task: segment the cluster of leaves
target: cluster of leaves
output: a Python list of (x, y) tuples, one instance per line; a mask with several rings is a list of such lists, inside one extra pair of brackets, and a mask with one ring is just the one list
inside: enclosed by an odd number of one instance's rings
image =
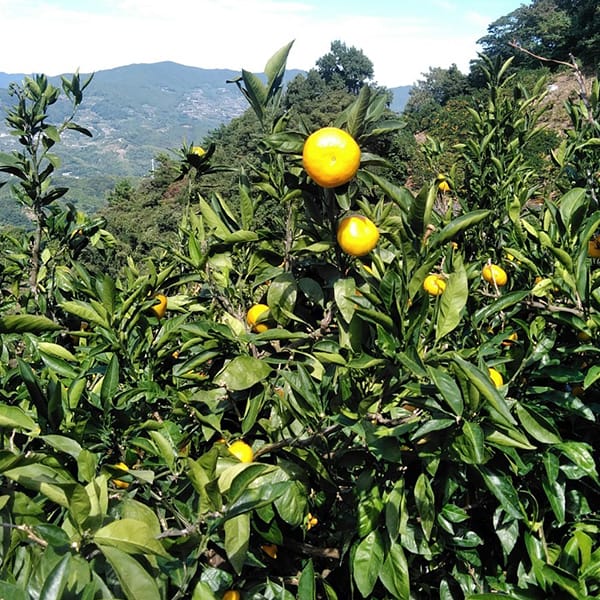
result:
[[(489, 65), (487, 111), (480, 111), (460, 157), (467, 184), (452, 176), (429, 182), (416, 194), (385, 176), (386, 158), (364, 151), (357, 177), (342, 187), (323, 190), (306, 176), (300, 156), (307, 131), (291, 126), (290, 114), (282, 110), (282, 80), (291, 43), (267, 61), (265, 82), (245, 70), (237, 82), (261, 126), (252, 176), (239, 168), (236, 206), (216, 192), (201, 195), (193, 184), (174, 241), (141, 264), (131, 259), (114, 275), (101, 266), (84, 266), (70, 244), (78, 239), (111, 256), (104, 224), (51, 204), (39, 251), (41, 265), (32, 294), (27, 268), (33, 251), (26, 238), (3, 238), (1, 262), (0, 351), (0, 595), (16, 598), (217, 599), (233, 588), (245, 599), (439, 598), (593, 598), (600, 593), (598, 430), (600, 279), (588, 245), (600, 227), (594, 189), (585, 184), (556, 191), (541, 203), (531, 202), (539, 185), (519, 145), (536, 134), (540, 91), (507, 93), (506, 65)], [(366, 87), (334, 120), (366, 148), (401, 125), (387, 116), (385, 95)], [(335, 243), (338, 218), (356, 211), (376, 222), (382, 238), (369, 257), (347, 257)], [(572, 104), (573, 133), (554, 159), (578, 171), (595, 147), (581, 104)], [(179, 172), (194, 182), (211, 172), (212, 149), (201, 155), (183, 147)], [(252, 332), (245, 319), (249, 307), (260, 302), (269, 306), (265, 332)], [(481, 268), (492, 260), (508, 272), (508, 285), (500, 287), (482, 280)], [(445, 291), (436, 297), (426, 294), (422, 282), (433, 272), (445, 278)], [(241, 462), (228, 449), (239, 438), (252, 445), (253, 461)], [(280, 206), (266, 228), (256, 218), (266, 202)], [(158, 292), (169, 297), (166, 316), (153, 311)], [(506, 382), (497, 387), (488, 374), (493, 366)], [(2, 165), (16, 165), (19, 154), (2, 158)]]

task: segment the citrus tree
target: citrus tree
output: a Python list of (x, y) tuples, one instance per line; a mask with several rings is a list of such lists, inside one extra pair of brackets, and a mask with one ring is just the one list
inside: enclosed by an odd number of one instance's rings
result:
[[(238, 204), (234, 208), (218, 192), (202, 197), (194, 186), (175, 242), (139, 264), (131, 260), (115, 277), (58, 252), (66, 246), (55, 234), (53, 285), (47, 288), (56, 311), (4, 301), (24, 286), (16, 269), (3, 270), (0, 424), (3, 446), (0, 458), (0, 592), (16, 598), (239, 599), (445, 598), (593, 598), (600, 588), (597, 392), (600, 369), (596, 366), (599, 296), (594, 249), (600, 214), (588, 189), (544, 181), (557, 192), (534, 203), (539, 185), (519, 151), (519, 141), (534, 136), (542, 85), (528, 96), (507, 94), (506, 65), (487, 64), (490, 100), (460, 149), (457, 168), (415, 192), (386, 177), (387, 159), (363, 150), (401, 125), (386, 115), (386, 95), (364, 85), (354, 102), (327, 127), (316, 131), (292, 130), (282, 103), (282, 84), (290, 43), (266, 62), (264, 79), (243, 70), (237, 84), (258, 118), (262, 132), (257, 155), (239, 168)], [(210, 172), (212, 152), (185, 145), (180, 154), (180, 174), (191, 182)], [(19, 238), (4, 238), (5, 261), (27, 260), (29, 249)], [(267, 200), (280, 206), (269, 228), (257, 226), (256, 213)]]

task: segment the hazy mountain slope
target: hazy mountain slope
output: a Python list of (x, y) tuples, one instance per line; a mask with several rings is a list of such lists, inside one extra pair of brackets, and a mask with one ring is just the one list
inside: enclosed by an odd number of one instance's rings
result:
[[(59, 170), (55, 182), (70, 188), (68, 198), (86, 210), (92, 210), (103, 202), (106, 194), (120, 178), (139, 177), (151, 172), (153, 158), (159, 153), (181, 147), (182, 141), (200, 143), (208, 132), (238, 116), (248, 107), (247, 103), (235, 84), (226, 82), (239, 76), (240, 71), (221, 69), (203, 69), (170, 62), (135, 64), (97, 72), (84, 94), (84, 100), (77, 115), (77, 122), (92, 132), (92, 139), (68, 132), (58, 150), (63, 160), (63, 168)], [(0, 73), (0, 113), (13, 103), (6, 89), (11, 82), (21, 83), (25, 75)], [(8, 191), (3, 187), (0, 198), (0, 222), (19, 220), (14, 209), (6, 199)], [(3, 118), (0, 122), (0, 151), (9, 151), (18, 147), (16, 138), (9, 135)], [(394, 88), (393, 110), (402, 111), (410, 86)], [(291, 70), (286, 73), (286, 79), (291, 80), (301, 71)], [(60, 76), (49, 78), (56, 85), (60, 86)]]

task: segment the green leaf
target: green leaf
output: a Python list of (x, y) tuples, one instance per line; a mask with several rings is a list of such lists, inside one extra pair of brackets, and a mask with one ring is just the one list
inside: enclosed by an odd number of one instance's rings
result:
[(48, 411), (48, 403), (41, 389), (37, 378), (30, 365), (25, 362), (21, 358), (17, 358), (17, 362), (19, 374), (26, 386), (31, 399), (38, 412), (38, 417), (47, 417)]
[(257, 479), (276, 469), (274, 466), (261, 463), (235, 463), (221, 471), (218, 480), (218, 488), (221, 493), (227, 495), (232, 502), (238, 499), (241, 494)]
[(432, 381), (454, 414), (458, 416), (462, 416), (464, 406), (462, 395), (460, 389), (452, 377), (444, 369), (427, 366), (427, 372)]
[(490, 406), (495, 412), (497, 416), (504, 425), (516, 425), (516, 421), (510, 412), (509, 408), (504, 399), (499, 393), (490, 379), (487, 373), (484, 373), (479, 369), (455, 353), (453, 357), (454, 361), (460, 369), (488, 402)]
[(118, 549), (124, 552), (132, 554), (138, 553), (151, 554), (167, 557), (169, 556), (162, 545), (156, 538), (153, 531), (146, 522), (128, 518), (124, 518), (109, 523), (97, 530), (93, 536), (95, 543), (104, 546), (110, 546)]
[(568, 233), (573, 235), (580, 226), (583, 217), (587, 210), (587, 203), (584, 201), (587, 193), (585, 189), (581, 188), (572, 188), (567, 192), (558, 200), (559, 212), (563, 223)]
[(223, 242), (229, 244), (244, 243), (256, 241), (260, 238), (257, 233), (253, 231), (245, 230), (239, 230), (234, 232), (233, 232), (226, 235), (222, 237)]
[(225, 539), (225, 549), (230, 562), (235, 571), (239, 574), (243, 568), (249, 544), (250, 532), (250, 513), (243, 513), (226, 521), (224, 525)]
[(584, 388), (587, 389), (594, 383), (600, 379), (600, 366), (596, 365), (592, 365), (588, 370), (585, 377), (583, 384)]
[(305, 136), (302, 134), (294, 132), (285, 131), (285, 132), (276, 133), (272, 134), (265, 139), (265, 142), (272, 148), (282, 153), (295, 154), (300, 155), (302, 152), (305, 140)]
[(159, 589), (154, 576), (150, 575), (140, 563), (136, 559), (120, 549), (111, 546), (99, 545), (101, 551), (118, 577), (119, 582), (127, 600), (162, 600), (162, 596)]
[(51, 320), (46, 317), (38, 315), (10, 315), (0, 318), (0, 333), (30, 333), (39, 334), (52, 331), (56, 331), (62, 329), (60, 325)]
[(66, 554), (45, 578), (44, 584), (40, 592), (39, 600), (61, 600), (70, 574), (69, 569), (70, 555)]
[(243, 88), (243, 92), (250, 104), (260, 122), (262, 123), (264, 118), (264, 110), (266, 107), (268, 92), (259, 77), (246, 70), (242, 69), (242, 79), (246, 88)]
[(231, 233), (229, 229), (220, 218), (215, 211), (205, 199), (201, 197), (198, 201), (200, 210), (208, 229), (212, 233), (218, 238), (222, 240), (228, 237)]
[(4, 476), (18, 483), (24, 487), (39, 492), (55, 503), (65, 508), (69, 507), (70, 497), (76, 487), (81, 487), (71, 478), (64, 472), (50, 466), (38, 463), (14, 467), (3, 472)]
[(526, 432), (530, 435), (537, 441), (546, 444), (556, 444), (562, 441), (556, 430), (551, 422), (545, 418), (531, 407), (529, 409), (517, 402), (516, 407), (516, 413), (518, 418)]
[(247, 389), (266, 378), (271, 373), (272, 368), (263, 360), (248, 356), (238, 356), (233, 359), (216, 375), (214, 380), (216, 384), (231, 390), (238, 391)]
[(288, 56), (294, 42), (293, 40), (281, 48), (267, 61), (264, 71), (267, 78), (268, 86), (267, 99), (269, 100), (276, 94), (282, 83), (284, 75)]
[(109, 325), (104, 315), (95, 310), (91, 304), (80, 300), (72, 300), (60, 303), (60, 307), (66, 312), (74, 315), (85, 321), (98, 324), (108, 329)]
[(487, 461), (489, 455), (485, 452), (484, 441), (484, 436), (483, 431), (480, 426), (476, 423), (465, 421), (462, 428), (462, 435), (457, 437), (453, 443), (453, 447), (464, 461), (469, 464), (482, 464)]
[(573, 598), (577, 599), (577, 600), (588, 597), (584, 590), (584, 583), (569, 572), (556, 566), (548, 564), (544, 564), (542, 567), (543, 574), (546, 580), (556, 585), (569, 594)]
[(257, 489), (255, 488), (246, 489), (228, 508), (224, 516), (215, 520), (210, 524), (213, 530), (219, 527), (223, 522), (240, 514), (246, 513), (272, 503), (279, 497), (286, 492), (289, 486), (289, 481), (285, 481), (263, 486)]
[(485, 467), (479, 467), (479, 470), (488, 489), (495, 496), (506, 513), (516, 519), (522, 519), (523, 517), (521, 506), (516, 489), (508, 475), (498, 474)]
[(434, 185), (429, 187), (423, 187), (419, 193), (412, 202), (409, 211), (409, 221), (411, 229), (416, 238), (421, 239), (430, 223), (432, 211), (437, 195), (437, 190)]
[(41, 342), (41, 341), (37, 343), (38, 350), (46, 355), (70, 361), (75, 361), (76, 357), (66, 348), (58, 344), (47, 342)]
[(435, 500), (432, 487), (426, 475), (422, 472), (418, 478), (414, 489), (415, 501), (420, 520), (421, 527), (427, 540), (430, 539), (435, 519), (436, 512), (435, 505)]
[(19, 407), (4, 404), (0, 404), (0, 427), (5, 427), (13, 429), (20, 429), (31, 432), (39, 433), (40, 429), (39, 425)]
[(306, 512), (307, 502), (306, 493), (303, 484), (298, 481), (289, 481), (287, 489), (280, 497), (276, 499), (274, 504), (279, 514), (283, 520), (293, 526), (298, 526), (302, 523)]
[(408, 563), (402, 547), (399, 543), (394, 542), (388, 551), (382, 568), (379, 577), (381, 581), (389, 592), (396, 598), (400, 600), (409, 600), (411, 596), (410, 591), (410, 581)]
[(374, 530), (369, 533), (355, 548), (352, 559), (352, 572), (354, 580), (359, 590), (363, 597), (368, 598), (373, 590), (376, 583), (384, 561), (384, 552), (383, 541), (378, 531)]
[(440, 230), (430, 237), (428, 242), (431, 248), (434, 248), (441, 245), (447, 241), (455, 239), (461, 233), (466, 229), (480, 222), (490, 214), (491, 210), (482, 209), (478, 209), (460, 216), (454, 219)]
[(125, 496), (120, 500), (119, 507), (121, 518), (127, 518), (143, 522), (148, 526), (150, 532), (154, 537), (158, 537), (161, 533), (161, 527), (159, 519), (154, 509), (147, 505), (129, 496)]
[(349, 278), (339, 278), (334, 283), (334, 296), (337, 308), (346, 323), (350, 323), (357, 307), (355, 299), (356, 297), (356, 285), (353, 278), (347, 277)]
[(545, 473), (542, 479), (542, 485), (547, 498), (557, 520), (559, 525), (565, 524), (566, 508), (566, 499), (564, 478), (559, 471), (559, 460), (554, 454), (546, 453), (543, 456), (543, 461), (545, 468)]
[(75, 440), (65, 436), (52, 434), (43, 436), (39, 439), (43, 440), (53, 448), (59, 451), (69, 455), (76, 459), (77, 459), (82, 450), (81, 445)]
[(100, 396), (103, 407), (107, 407), (114, 402), (119, 386), (119, 360), (116, 353), (111, 356), (103, 378), (100, 390)]
[(175, 472), (175, 461), (178, 455), (177, 449), (174, 447), (172, 442), (159, 431), (152, 430), (148, 432), (157, 449), (159, 457), (163, 459), (165, 463), (171, 472)]
[(4, 599), (17, 600), (30, 600), (29, 594), (21, 586), (3, 581), (0, 581), (0, 598)]
[(353, 138), (357, 139), (363, 132), (365, 124), (365, 118), (368, 109), (371, 96), (371, 89), (368, 85), (364, 85), (360, 90), (358, 96), (348, 110), (347, 127), (348, 132)]
[(564, 442), (556, 444), (556, 448), (562, 452), (565, 456), (586, 473), (595, 481), (598, 482), (598, 474), (596, 469), (596, 465), (591, 448), (588, 444), (579, 442)]
[(485, 322), (489, 322), (493, 315), (501, 313), (509, 308), (525, 299), (530, 294), (529, 290), (520, 290), (504, 294), (496, 300), (476, 311), (473, 315), (473, 320), (475, 325)]
[(400, 187), (389, 181), (380, 175), (373, 173), (369, 173), (369, 175), (373, 180), (381, 189), (395, 204), (401, 208), (403, 213), (408, 214), (410, 208), (414, 201), (414, 197), (408, 189), (404, 187)]
[(294, 276), (290, 273), (283, 273), (272, 280), (267, 293), (267, 303), (275, 320), (285, 324), (293, 315), (297, 299), (297, 284)]
[(440, 339), (452, 331), (457, 327), (461, 320), (468, 297), (469, 292), (467, 274), (462, 262), (457, 261), (455, 264), (455, 271), (449, 274), (445, 291), (441, 296), (436, 324), (436, 340)]
[(314, 566), (311, 558), (306, 563), (299, 577), (297, 597), (298, 600), (316, 600), (316, 582)]

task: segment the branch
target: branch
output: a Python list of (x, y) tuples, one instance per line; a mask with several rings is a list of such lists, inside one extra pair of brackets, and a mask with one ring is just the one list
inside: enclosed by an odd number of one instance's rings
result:
[(594, 123), (592, 107), (589, 100), (584, 77), (573, 55), (569, 53), (570, 62), (544, 57), (536, 54), (531, 51), (524, 48), (516, 41), (513, 41), (508, 44), (514, 48), (538, 60), (566, 66), (574, 72), (579, 88), (579, 95), (588, 110), (588, 120), (590, 123)]
[(339, 423), (328, 427), (305, 438), (286, 438), (277, 442), (265, 445), (258, 449), (254, 455), (254, 459), (260, 456), (285, 447), (295, 447), (300, 448), (312, 446), (315, 441), (326, 437), (338, 431), (343, 427)]

